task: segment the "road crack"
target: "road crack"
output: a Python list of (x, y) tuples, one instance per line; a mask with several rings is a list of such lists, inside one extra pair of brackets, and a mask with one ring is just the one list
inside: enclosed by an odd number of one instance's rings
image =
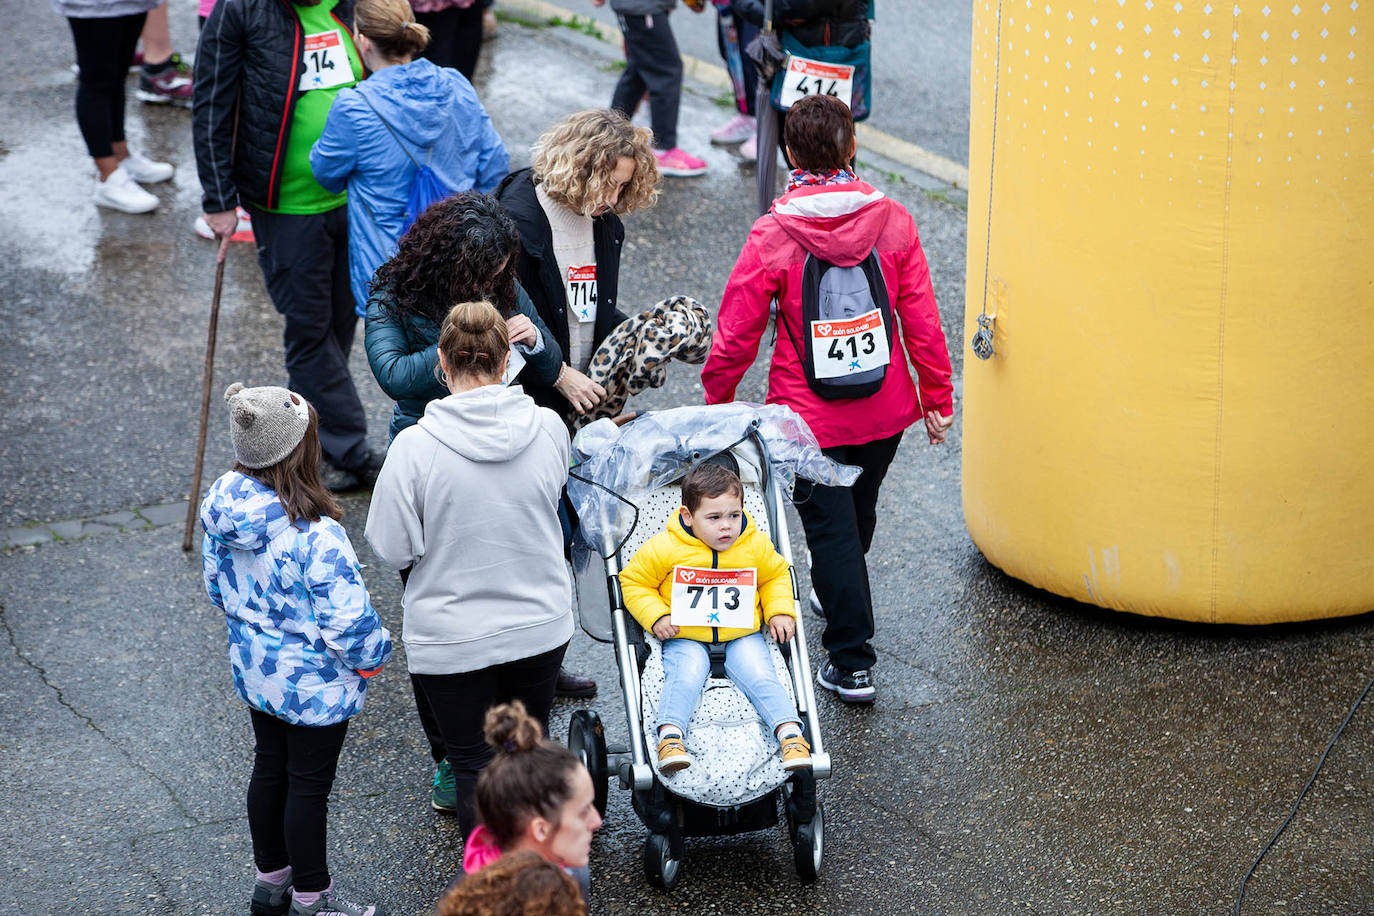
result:
[(166, 793), (180, 814), (194, 823), (196, 819), (180, 798), (173, 787), (161, 776), (151, 770), (114, 739), (92, 718), (79, 710), (64, 694), (63, 690), (50, 680), (45, 668), (33, 660), (20, 646), (17, 636), (6, 615), (6, 607), (0, 603), (0, 625), (12, 650), (17, 658), (37, 675), (42, 684), (50, 690), (59, 704), (116, 750), (135, 768), (159, 784)]

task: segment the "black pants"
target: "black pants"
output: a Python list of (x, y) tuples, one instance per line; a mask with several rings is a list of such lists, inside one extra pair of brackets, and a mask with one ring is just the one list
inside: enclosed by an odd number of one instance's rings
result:
[(493, 752), (484, 739), (483, 726), (486, 713), (492, 706), (515, 700), (522, 700), (528, 713), (542, 724), (546, 735), (558, 672), (567, 648), (566, 644), (535, 656), (458, 674), (412, 674), (411, 678), (419, 714), (436, 764), (447, 756), (454, 772), (457, 795), (457, 813), (463, 836), (467, 837), (475, 826), (473, 794), (479, 773), (491, 760)]
[(326, 861), (327, 804), (348, 724), (347, 720), (334, 725), (319, 727), (298, 726), (257, 710), (250, 710), (256, 741), (254, 767), (247, 794), (247, 808), (255, 862), (259, 871), (270, 872), (291, 865), (294, 888), (301, 892), (319, 892), (329, 887), (330, 877)]
[(484, 7), (479, 1), (465, 8), (452, 7), (434, 12), (415, 12), (416, 21), (428, 28), (431, 34), (430, 42), (421, 55), (441, 67), (455, 68), (471, 81), (475, 73), (483, 40), (482, 17)]
[(79, 73), (75, 104), (77, 121), (90, 155), (94, 158), (114, 156), (112, 144), (125, 141), (124, 119), (125, 109), (125, 82), (146, 17), (146, 13), (108, 18), (68, 18), (73, 36)]
[(259, 261), (274, 308), (285, 317), (284, 348), (290, 388), (305, 397), (319, 413), (319, 436), (324, 456), (337, 467), (354, 468), (364, 461), (367, 451), (365, 413), (347, 364), (358, 321), (349, 282), (348, 253), (348, 225), (346, 207), (311, 215), (269, 213), (250, 205)]
[(880, 487), (901, 440), (900, 435), (859, 445), (837, 446), (823, 449), (824, 454), (839, 462), (862, 468), (862, 473), (852, 488), (821, 486), (799, 478), (793, 498), (804, 527), (811, 556), (811, 580), (827, 619), (822, 642), (833, 664), (851, 670), (871, 668), (877, 657), (870, 643), (874, 633), (872, 602), (865, 556), (870, 547), (876, 523), (876, 505)]
[(615, 87), (611, 107), (632, 118), (646, 90), (649, 94), (650, 114), (655, 147), (664, 151), (677, 146), (677, 127), (683, 76), (681, 56), (672, 31), (668, 14), (617, 16), (624, 37), (627, 65)]

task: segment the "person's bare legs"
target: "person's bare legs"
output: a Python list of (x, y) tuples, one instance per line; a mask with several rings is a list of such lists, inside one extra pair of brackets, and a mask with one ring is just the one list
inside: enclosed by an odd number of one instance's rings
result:
[(113, 156), (97, 157), (93, 160), (99, 172), (100, 180), (105, 181), (117, 168), (120, 162), (128, 158), (129, 154), (127, 141), (118, 141), (111, 144)]
[(169, 17), (166, 0), (162, 4), (149, 11), (141, 35), (141, 40), (143, 51), (143, 61), (145, 65), (157, 66), (169, 60), (173, 52), (170, 35)]

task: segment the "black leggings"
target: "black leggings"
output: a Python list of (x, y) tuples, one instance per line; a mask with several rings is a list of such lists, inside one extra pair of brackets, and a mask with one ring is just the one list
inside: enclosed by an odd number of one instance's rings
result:
[(291, 866), (295, 890), (308, 893), (319, 892), (329, 888), (330, 878), (326, 860), (327, 804), (348, 724), (347, 720), (330, 726), (311, 727), (292, 724), (253, 708), (251, 715), (256, 741), (254, 767), (247, 794), (247, 809), (256, 867), (264, 873)]
[(139, 14), (108, 18), (69, 18), (80, 72), (75, 103), (77, 120), (90, 155), (95, 158), (114, 156), (112, 144), (124, 141), (125, 82), (147, 14)]
[(483, 726), (486, 713), (492, 706), (515, 700), (522, 701), (530, 715), (542, 724), (546, 736), (558, 673), (567, 647), (566, 643), (555, 649), (530, 657), (458, 674), (411, 674), (419, 714), (436, 763), (447, 756), (454, 772), (457, 795), (457, 813), (463, 836), (467, 837), (476, 825), (473, 798), (478, 775), (492, 758), (494, 752), (485, 742)]

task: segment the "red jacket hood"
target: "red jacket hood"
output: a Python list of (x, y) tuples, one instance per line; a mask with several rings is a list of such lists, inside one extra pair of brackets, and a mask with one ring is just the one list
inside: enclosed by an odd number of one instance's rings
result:
[(874, 247), (889, 216), (886, 208), (873, 205), (885, 199), (884, 194), (861, 180), (844, 184), (800, 187), (785, 194), (773, 203), (771, 212), (785, 232), (807, 251), (837, 266), (848, 267), (861, 263)]

